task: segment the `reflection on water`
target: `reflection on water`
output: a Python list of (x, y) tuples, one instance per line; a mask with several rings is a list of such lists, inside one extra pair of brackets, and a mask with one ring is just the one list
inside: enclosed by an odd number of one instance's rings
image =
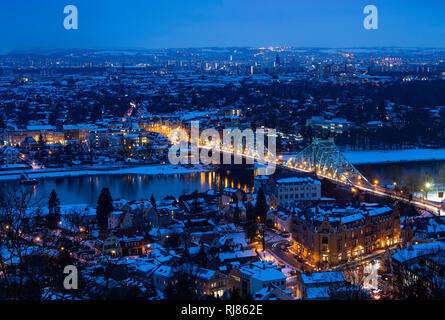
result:
[(371, 181), (375, 179), (379, 180), (380, 184), (392, 184), (396, 181), (399, 186), (408, 186), (409, 189), (413, 191), (418, 190), (428, 182), (433, 183), (431, 184), (445, 183), (445, 161), (432, 161), (428, 162), (415, 162), (405, 163), (360, 165), (356, 166), (361, 173)]
[(130, 199), (140, 199), (145, 198), (149, 199), (152, 193), (158, 201), (168, 195), (178, 197), (183, 194), (192, 192), (196, 190), (200, 192), (210, 189), (217, 189), (228, 186), (241, 188), (249, 193), (253, 187), (253, 170), (243, 170), (245, 171), (227, 172), (207, 172), (183, 174), (161, 175), (134, 175), (130, 174), (122, 175), (108, 175), (65, 177), (46, 179), (41, 179), (38, 185), (34, 186), (23, 186), (16, 181), (0, 181), (0, 190), (4, 190), (9, 192), (13, 192), (19, 188), (23, 188), (32, 191), (34, 199), (42, 205), (47, 205), (49, 195), (52, 189), (55, 189), (59, 195), (62, 204), (95, 204), (102, 189), (106, 187), (110, 189), (111, 194), (114, 199), (123, 198)]
[[(96, 204), (101, 190), (105, 187), (109, 188), (114, 199), (123, 198), (137, 200), (143, 198), (149, 199), (152, 193), (158, 201), (168, 195), (178, 197), (183, 194), (192, 192), (196, 190), (200, 192), (210, 189), (218, 189), (230, 187), (242, 189), (246, 192), (252, 192), (254, 174), (253, 170), (239, 170), (223, 172), (207, 172), (183, 174), (161, 175), (110, 175), (63, 177), (40, 180), (38, 186), (23, 186), (16, 181), (0, 181), (0, 190), (13, 192), (19, 188), (25, 188), (32, 191), (35, 201), (40, 201), (41, 205), (47, 205), (50, 192), (54, 188), (58, 193), (62, 204)], [(433, 162), (366, 165), (357, 166), (357, 169), (361, 172), (371, 181), (375, 179), (379, 180), (381, 184), (392, 184), (395, 180), (399, 186), (407, 185), (414, 190), (419, 190), (428, 178), (435, 183), (445, 183), (445, 161), (435, 161)]]

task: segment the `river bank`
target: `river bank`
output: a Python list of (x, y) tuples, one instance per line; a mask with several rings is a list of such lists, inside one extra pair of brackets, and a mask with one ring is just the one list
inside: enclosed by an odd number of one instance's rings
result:
[[(124, 174), (166, 175), (175, 174), (181, 174), (212, 171), (207, 166), (201, 165), (195, 165), (191, 167), (187, 167), (179, 165), (165, 164), (150, 165), (112, 166), (84, 166), (80, 168), (67, 168), (16, 170), (0, 171), (0, 180), (16, 180), (20, 178), (20, 174), (24, 172), (31, 178), (50, 178), (76, 176), (101, 175)], [(424, 161), (445, 161), (445, 149), (404, 149), (402, 150), (377, 150), (355, 151), (344, 151), (344, 155), (353, 165), (379, 164), (419, 162)], [(286, 155), (282, 157), (285, 160), (293, 156), (291, 155)]]
[(109, 167), (104, 166), (100, 167), (85, 167), (74, 169), (70, 168), (56, 169), (51, 169), (19, 170), (0, 172), (0, 180), (18, 180), (23, 172), (30, 178), (53, 178), (60, 177), (83, 176), (110, 175), (132, 174), (155, 175), (160, 175), (183, 174), (198, 172), (205, 172), (210, 171), (208, 167), (200, 165), (195, 165), (191, 168), (178, 165), (165, 164), (165, 165), (158, 164), (156, 165), (149, 165), (117, 167)]
[(355, 151), (345, 151), (343, 154), (351, 163), (356, 165), (361, 164), (371, 164), (390, 163), (409, 162), (432, 161), (441, 161), (445, 160), (445, 149), (403, 149), (401, 150), (377, 150)]

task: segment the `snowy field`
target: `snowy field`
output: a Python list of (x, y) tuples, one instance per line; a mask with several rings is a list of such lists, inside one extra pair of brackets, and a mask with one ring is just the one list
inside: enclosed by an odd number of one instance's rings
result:
[(445, 149), (405, 149), (403, 150), (385, 150), (363, 151), (350, 151), (344, 152), (345, 157), (353, 164), (362, 164), (385, 163), (405, 162), (426, 161), (445, 160)]
[[(351, 163), (359, 165), (360, 164), (367, 164), (390, 163), (405, 162), (428, 161), (440, 161), (445, 160), (445, 149), (404, 149), (402, 150), (378, 150), (356, 151), (346, 151), (342, 153)], [(284, 160), (288, 160), (294, 156), (287, 154), (280, 158)]]

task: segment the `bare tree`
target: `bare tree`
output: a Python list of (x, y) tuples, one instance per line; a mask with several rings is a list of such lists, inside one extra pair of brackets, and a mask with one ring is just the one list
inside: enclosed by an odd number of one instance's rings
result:
[(0, 263), (4, 284), (10, 298), (18, 298), (27, 296), (37, 294), (40, 288), (38, 279), (40, 272), (35, 272), (37, 268), (40, 271), (50, 266), (47, 262), (35, 263), (37, 258), (46, 259), (43, 254), (45, 248), (41, 241), (40, 237), (34, 235), (34, 217), (38, 207), (32, 206), (34, 200), (31, 191), (20, 190), (14, 193), (5, 193), (0, 196), (0, 238), (1, 244)]
[(73, 209), (71, 211), (66, 214), (65, 215), (65, 220), (67, 223), (67, 225), (73, 233), (73, 241), (78, 243), (82, 243), (85, 239), (85, 234), (87, 231), (83, 217), (80, 211), (81, 210)]

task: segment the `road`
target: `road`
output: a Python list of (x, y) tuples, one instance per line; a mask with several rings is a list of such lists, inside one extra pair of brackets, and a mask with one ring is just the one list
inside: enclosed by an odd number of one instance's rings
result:
[(351, 269), (355, 267), (357, 267), (363, 264), (364, 263), (374, 260), (381, 257), (385, 252), (385, 250), (379, 250), (367, 256), (360, 257), (357, 259), (331, 268), (331, 270), (340, 270)]
[[(266, 251), (274, 257), (281, 263), (290, 268), (295, 269), (300, 272), (311, 271), (314, 267), (306, 263), (302, 263), (294, 258), (295, 254), (290, 251), (283, 251), (282, 247), (289, 243), (288, 240), (280, 240), (273, 242), (266, 242)], [(330, 270), (342, 270), (349, 269), (360, 266), (364, 263), (368, 262), (380, 257), (384, 254), (385, 250), (379, 250), (369, 255), (361, 257), (359, 259), (352, 261), (330, 268)]]
[[(425, 210), (437, 216), (445, 214), (444, 208), (438, 203), (414, 197), (410, 200), (408, 196), (401, 194), (397, 194), (396, 191), (378, 186), (351, 185), (346, 182), (326, 176), (317, 174), (317, 176), (321, 178), (328, 179), (334, 183), (339, 184), (360, 190), (377, 196), (390, 198), (396, 200), (411, 204), (418, 208)], [(285, 164), (280, 164), (281, 167), (294, 171), (310, 173), (311, 172), (300, 168), (293, 167)]]
[[(351, 184), (348, 182), (338, 179), (320, 174), (315, 173), (320, 178), (327, 179), (337, 184), (338, 184), (353, 188), (382, 197), (387, 197), (399, 201), (411, 204), (418, 208), (428, 211), (435, 215), (439, 216), (445, 214), (445, 205), (427, 200), (414, 197), (411, 199), (406, 195), (397, 193), (395, 190), (390, 189), (379, 186), (371, 186)], [(286, 161), (282, 160), (279, 157), (275, 159), (276, 166), (289, 170), (307, 173), (314, 173), (314, 172), (306, 169), (288, 165)], [(259, 163), (263, 163), (267, 162), (267, 157), (263, 159), (253, 156), (245, 154), (237, 154), (240, 156), (255, 161), (259, 161)], [(216, 148), (219, 151), (223, 153), (233, 153), (233, 151), (224, 150), (220, 148)], [(215, 148), (214, 146), (210, 146), (200, 145), (199, 148), (210, 149)]]
[(281, 240), (279, 241), (266, 243), (266, 251), (276, 258), (279, 262), (290, 268), (295, 269), (301, 272), (309, 269), (310, 267), (304, 265), (295, 259), (293, 254), (289, 252), (286, 252), (281, 249), (281, 246), (288, 244), (288, 240)]

